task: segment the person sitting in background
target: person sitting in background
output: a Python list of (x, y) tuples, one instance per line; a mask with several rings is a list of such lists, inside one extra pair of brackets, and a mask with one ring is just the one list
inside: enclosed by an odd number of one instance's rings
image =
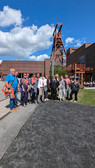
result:
[(70, 96), (70, 100), (73, 101), (72, 95), (74, 94), (75, 95), (75, 99), (74, 102), (76, 102), (78, 100), (77, 95), (79, 91), (79, 87), (80, 89), (79, 84), (76, 80), (77, 79), (74, 79), (74, 83), (71, 84), (71, 91)]
[(67, 86), (66, 82), (63, 77), (62, 75), (61, 77), (61, 81), (59, 83), (59, 87), (58, 85), (59, 91), (59, 96), (58, 96), (61, 102), (61, 98), (64, 102), (65, 100), (65, 91), (67, 90)]
[(95, 87), (95, 81), (93, 81), (93, 87)]
[(86, 86), (87, 88), (87, 82), (85, 80), (83, 84), (85, 88)]

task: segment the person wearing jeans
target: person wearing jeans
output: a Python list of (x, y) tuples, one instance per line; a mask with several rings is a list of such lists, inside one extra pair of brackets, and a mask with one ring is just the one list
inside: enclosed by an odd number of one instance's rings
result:
[(67, 101), (69, 98), (69, 90), (70, 82), (71, 84), (69, 77), (68, 79), (68, 75), (65, 75), (65, 79), (67, 86)]
[(8, 89), (10, 92), (11, 94), (10, 86), (8, 85), (12, 85), (15, 97), (13, 100), (10, 96), (10, 112), (14, 112), (18, 109), (17, 104), (17, 98), (16, 94), (18, 85), (18, 81), (15, 75), (15, 69), (13, 68), (11, 69), (10, 70), (10, 74), (7, 75), (5, 80), (5, 84)]

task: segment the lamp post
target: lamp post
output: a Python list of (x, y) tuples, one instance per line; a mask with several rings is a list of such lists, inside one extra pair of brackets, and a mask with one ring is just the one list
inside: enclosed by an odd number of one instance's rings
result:
[(53, 50), (51, 54), (52, 64), (52, 77), (54, 74), (54, 52)]

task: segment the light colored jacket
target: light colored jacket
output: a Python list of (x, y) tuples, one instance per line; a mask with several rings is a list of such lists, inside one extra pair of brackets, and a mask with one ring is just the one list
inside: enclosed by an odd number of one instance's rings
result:
[[(43, 87), (42, 78), (43, 77), (40, 77), (38, 83), (38, 88), (39, 88)], [(44, 76), (44, 86), (47, 86), (47, 80)]]

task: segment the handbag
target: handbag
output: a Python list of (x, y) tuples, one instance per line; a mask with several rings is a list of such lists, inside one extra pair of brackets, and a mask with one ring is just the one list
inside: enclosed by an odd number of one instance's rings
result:
[[(14, 84), (15, 78), (14, 81), (13, 80), (12, 84), (9, 84), (9, 88), (8, 89), (6, 85), (4, 85), (4, 86), (2, 90), (1, 90), (4, 94), (4, 96), (7, 96), (5, 97), (10, 96), (11, 99), (14, 99), (15, 98), (14, 91), (12, 86), (13, 82)], [(11, 93), (8, 91), (11, 90)]]

